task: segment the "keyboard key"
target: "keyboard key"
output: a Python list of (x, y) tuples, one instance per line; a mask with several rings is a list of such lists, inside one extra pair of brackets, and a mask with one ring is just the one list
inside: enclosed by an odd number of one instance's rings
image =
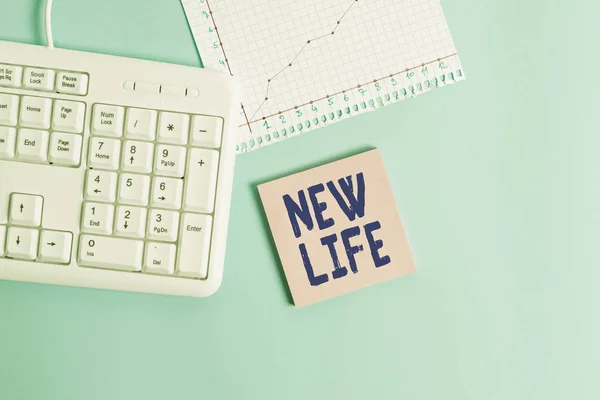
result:
[(120, 141), (115, 139), (108, 139), (95, 137), (90, 140), (90, 148), (88, 164), (92, 168), (96, 168), (114, 170), (118, 169), (120, 156)]
[(15, 227), (9, 227), (8, 230), (6, 245), (6, 256), (12, 258), (32, 261), (37, 258), (37, 254), (39, 234), (38, 230), (34, 229)]
[(36, 68), (28, 68), (30, 67), (24, 69), (23, 83), (23, 87), (27, 89), (31, 89), (49, 91), (54, 91), (55, 75), (55, 71), (46, 69)]
[(144, 206), (148, 205), (148, 201), (150, 189), (150, 177), (146, 175), (126, 174), (122, 174), (120, 178), (118, 202), (124, 204)]
[(81, 102), (77, 102), (60, 100), (55, 100), (52, 122), (52, 129), (72, 133), (80, 133), (83, 131), (85, 114), (85, 104)]
[(86, 95), (88, 87), (88, 76), (85, 74), (70, 72), (60, 71), (57, 75), (57, 83), (56, 88), (59, 93), (71, 94), (78, 95)]
[(6, 227), (4, 226), (0, 226), (0, 257), (3, 257), (5, 254), (5, 247), (6, 231)]
[(10, 159), (14, 157), (15, 153), (16, 136), (17, 136), (15, 128), (6, 127), (0, 126), (0, 158)]
[(202, 278), (206, 278), (208, 274), (208, 263), (211, 237), (212, 223), (212, 217), (208, 215), (194, 214), (185, 213), (182, 218), (179, 239), (179, 250), (177, 270), (178, 275), (189, 277)]
[(86, 199), (91, 200), (111, 203), (115, 201), (117, 184), (117, 173), (97, 170), (87, 170), (86, 191)]
[(214, 148), (220, 147), (222, 134), (223, 119), (219, 117), (209, 116), (201, 116), (197, 115), (192, 118), (191, 144), (195, 146)]
[(149, 212), (147, 236), (150, 240), (168, 241), (172, 242), (176, 240), (179, 221), (179, 213), (174, 211), (158, 210), (154, 209)]
[(126, 123), (126, 129), (125, 133), (126, 137), (134, 139), (151, 141), (155, 139), (156, 133), (156, 126), (157, 112), (153, 110), (140, 109), (134, 108), (130, 108), (127, 110)]
[(11, 224), (35, 227), (41, 226), (41, 222), (43, 207), (43, 199), (41, 196), (16, 193), (12, 193), (10, 201), (10, 210), (9, 221)]
[(160, 274), (173, 274), (175, 269), (176, 245), (164, 243), (151, 242), (146, 244), (146, 250), (144, 268), (145, 272)]
[(151, 199), (151, 206), (156, 207), (174, 209), (179, 209), (181, 206), (183, 187), (183, 182), (181, 179), (156, 177), (153, 180), (152, 194)]
[(49, 161), (55, 164), (67, 166), (75, 166), (80, 163), (82, 142), (82, 137), (79, 135), (56, 132), (52, 132), (50, 140)]
[(0, 64), (0, 86), (11, 87), (20, 87), (22, 79), (22, 71), (23, 73), (22, 67), (19, 67), (10, 65)]
[(183, 177), (185, 171), (186, 147), (164, 145), (159, 145), (156, 152), (154, 173), (158, 175), (162, 175), (176, 177)]
[(0, 93), (0, 125), (6, 125), (15, 126), (18, 121), (18, 113), (19, 97), (15, 95), (3, 94)]
[(44, 129), (49, 129), (51, 116), (52, 104), (52, 100), (47, 98), (26, 96), (23, 96), (21, 100), (20, 123), (23, 127), (37, 128)]
[(112, 234), (114, 212), (114, 206), (109, 204), (95, 203), (88, 202), (84, 204), (83, 208), (82, 229), (85, 232), (103, 234)]
[(137, 238), (143, 238), (145, 233), (147, 211), (145, 208), (126, 206), (118, 206), (117, 213), (115, 231), (115, 235)]
[(66, 264), (70, 263), (73, 235), (71, 232), (43, 230), (40, 236), (40, 254), (39, 261), (43, 262), (61, 264)]
[(47, 160), (49, 141), (49, 135), (48, 131), (35, 130), (31, 129), (19, 129), (16, 149), (17, 159), (36, 162), (43, 162)]
[(79, 264), (84, 266), (131, 271), (140, 271), (142, 267), (143, 250), (144, 246), (142, 241), (89, 235), (82, 235), (80, 241), (79, 260)]
[(160, 142), (176, 144), (187, 144), (189, 124), (189, 116), (186, 114), (164, 112), (159, 113), (158, 132), (158, 139)]
[(96, 104), (93, 109), (92, 130), (92, 134), (97, 135), (115, 137), (121, 137), (123, 132), (124, 107)]
[(122, 170), (130, 172), (149, 173), (152, 171), (154, 151), (154, 146), (152, 143), (144, 142), (126, 141), (124, 144), (122, 154)]
[(214, 203), (219, 154), (216, 150), (190, 149), (188, 155), (188, 162), (185, 193), (183, 203), (183, 208), (187, 211), (192, 211), (206, 213), (212, 213), (214, 208)]

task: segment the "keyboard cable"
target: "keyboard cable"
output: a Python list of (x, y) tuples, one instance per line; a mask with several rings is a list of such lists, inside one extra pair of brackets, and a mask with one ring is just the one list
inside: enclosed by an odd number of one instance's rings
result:
[(47, 47), (52, 50), (54, 47), (52, 32), (51, 13), (52, 15), (52, 0), (46, 0), (45, 15), (45, 27), (47, 43)]

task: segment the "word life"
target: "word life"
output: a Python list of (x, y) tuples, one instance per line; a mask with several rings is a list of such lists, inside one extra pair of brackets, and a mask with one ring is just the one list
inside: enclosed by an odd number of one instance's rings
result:
[[(356, 255), (363, 250), (363, 245), (351, 244), (358, 241), (357, 237), (364, 235), (376, 269), (391, 263), (390, 257), (386, 255), (380, 255), (379, 251), (383, 246), (383, 241), (375, 238), (374, 232), (381, 229), (381, 221), (373, 221), (363, 225), (358, 222), (365, 216), (366, 204), (366, 185), (363, 172), (356, 174), (356, 195), (354, 191), (353, 176), (348, 176), (337, 181), (337, 186), (334, 181), (316, 184), (298, 192), (296, 201), (288, 194), (283, 195), (283, 200), (295, 238), (302, 239), (301, 225), (309, 231), (313, 231), (316, 227), (320, 232), (336, 226), (336, 222), (331, 216), (327, 217), (325, 213), (329, 206), (327, 202), (320, 201), (318, 197), (329, 192), (342, 212), (349, 222), (356, 222), (354, 226), (321, 237), (319, 241), (321, 246), (327, 246), (333, 268), (331, 275), (334, 280), (342, 278), (348, 275), (348, 268), (342, 264), (335, 243), (341, 240), (349, 267), (353, 274), (357, 274), (359, 270), (356, 259)], [(301, 241), (298, 247), (309, 282), (311, 286), (319, 286), (329, 281), (329, 274), (315, 275), (306, 241)]]

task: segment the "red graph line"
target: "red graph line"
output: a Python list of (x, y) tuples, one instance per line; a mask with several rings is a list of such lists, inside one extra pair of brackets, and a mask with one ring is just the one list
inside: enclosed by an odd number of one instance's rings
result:
[(223, 44), (214, 18), (213, 13), (208, 0), (206, 0), (206, 2), (213, 25), (219, 42), (219, 45), (223, 53), (224, 58), (228, 69), (231, 76), (233, 76), (232, 72)]
[(351, 4), (337, 21), (334, 27), (331, 32), (306, 41), (300, 50), (292, 60), (284, 67), (280, 70), (267, 81), (267, 85), (265, 94), (264, 99), (258, 108), (254, 113), (250, 119), (254, 119), (256, 115), (261, 109), (268, 100), (269, 90), (272, 82), (282, 73), (293, 66), (293, 64), (296, 60), (302, 53), (307, 46), (316, 41), (330, 36), (335, 34), (335, 32), (346, 15), (359, 0), (351, 0)]
[(406, 73), (412, 70), (425, 67), (425, 66), (457, 55), (457, 52), (449, 55), (442, 57), (436, 59), (425, 63), (390, 74), (378, 79), (373, 80), (365, 83), (359, 84), (357, 86), (353, 87), (316, 99), (310, 101), (278, 112), (267, 116), (262, 117), (258, 119), (252, 120), (248, 122), (248, 119), (246, 118), (247, 123), (239, 126), (240, 127), (246, 126), (250, 127), (251, 124), (262, 121), (266, 120), (268, 118), (290, 111), (297, 109), (304, 106), (313, 104), (314, 103), (337, 95), (346, 93), (347, 91), (355, 89), (359, 89), (363, 86), (378, 82), (378, 81), (386, 79), (391, 78), (400, 74)]

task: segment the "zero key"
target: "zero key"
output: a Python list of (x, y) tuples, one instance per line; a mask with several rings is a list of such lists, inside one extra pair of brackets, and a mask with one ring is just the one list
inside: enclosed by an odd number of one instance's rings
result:
[(41, 221), (43, 208), (43, 196), (13, 193), (11, 195), (11, 203), (9, 217), (11, 224), (26, 226), (37, 227), (41, 225)]

